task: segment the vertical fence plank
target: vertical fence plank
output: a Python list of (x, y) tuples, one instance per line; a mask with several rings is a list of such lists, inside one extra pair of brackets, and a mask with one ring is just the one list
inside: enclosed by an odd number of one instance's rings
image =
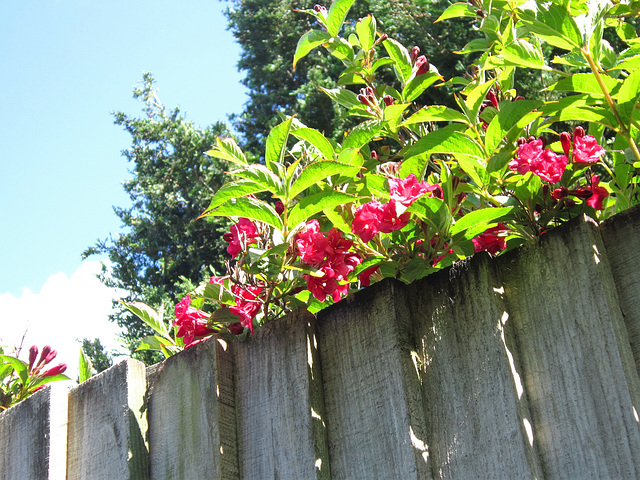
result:
[(324, 412), (320, 372), (315, 349), (314, 318), (301, 312), (272, 321), (257, 331), (248, 341), (234, 344), (235, 360), (236, 413), (238, 421), (238, 440), (240, 456), (240, 476), (244, 479), (329, 479), (329, 469), (324, 424)]
[(69, 391), (67, 475), (68, 480), (83, 479), (89, 480), (110, 479), (142, 479), (149, 478), (148, 467), (148, 453), (146, 445), (147, 425), (144, 401), (146, 386), (145, 367), (143, 363), (130, 359), (126, 359), (112, 367)]
[(147, 374), (149, 389), (148, 393), (149, 451), (150, 477), (155, 480), (187, 479), (204, 480), (238, 479), (238, 471), (234, 403), (232, 359), (227, 342), (213, 338), (191, 347), (148, 370)]
[(541, 457), (545, 478), (560, 479), (640, 478), (640, 433), (634, 411), (638, 381), (603, 244), (597, 226), (582, 219), (577, 219), (541, 237), (537, 245), (532, 244), (499, 259), (496, 266), (501, 275), (505, 290), (507, 307), (517, 335), (519, 355), (523, 368), (522, 376), (532, 412), (534, 442)]
[(616, 215), (603, 222), (600, 228), (614, 279), (615, 279), (621, 309), (627, 329), (632, 350), (635, 360), (637, 372), (640, 372), (640, 239), (640, 206)]
[(64, 480), (66, 475), (67, 404), (67, 391), (64, 385), (54, 385), (39, 391), (17, 405), (0, 414), (0, 480), (34, 479), (43, 480)]
[(336, 305), (319, 313), (318, 332), (320, 360), (322, 367), (332, 479), (415, 479), (430, 477), (429, 457), (419, 379), (414, 362), (415, 350), (410, 334), (410, 320), (403, 288), (398, 282), (388, 280), (379, 283)]
[(519, 376), (520, 367), (512, 336), (507, 327), (508, 318), (502, 297), (503, 290), (497, 283), (490, 259), (483, 254), (463, 262), (452, 268), (430, 276), (409, 286), (410, 307), (419, 341), (424, 400), (428, 433), (427, 437), (435, 478), (452, 479), (490, 478), (495, 479), (519, 479), (542, 478), (539, 460), (527, 433), (530, 423), (529, 409)]

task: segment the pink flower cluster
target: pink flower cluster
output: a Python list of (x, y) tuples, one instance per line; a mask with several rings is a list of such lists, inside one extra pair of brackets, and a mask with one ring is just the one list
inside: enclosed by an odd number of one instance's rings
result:
[[(571, 196), (574, 196), (583, 200), (588, 205), (597, 210), (603, 210), (603, 200), (608, 197), (609, 193), (607, 189), (599, 186), (600, 180), (601, 179), (600, 175), (593, 175), (587, 185), (576, 190), (570, 190), (565, 187), (561, 187), (552, 191), (552, 197), (558, 200)], [(574, 200), (568, 199), (572, 202)]]
[(231, 286), (231, 290), (235, 297), (236, 306), (233, 306), (228, 309), (239, 318), (239, 322), (243, 327), (248, 328), (252, 335), (253, 331), (253, 320), (258, 312), (259, 312), (263, 304), (259, 297), (263, 290), (263, 288), (255, 286), (242, 286), (235, 284)]
[(205, 312), (191, 306), (191, 300), (190, 295), (186, 295), (175, 307), (175, 314), (176, 318), (174, 325), (178, 325), (178, 331), (176, 335), (183, 338), (185, 348), (197, 343), (201, 339), (214, 331), (206, 326), (209, 315)]
[(334, 228), (327, 233), (320, 232), (320, 226), (318, 221), (314, 219), (308, 222), (302, 230), (296, 234), (295, 243), (302, 261), (307, 264), (316, 268), (322, 272), (321, 277), (308, 274), (304, 276), (309, 290), (317, 300), (325, 301), (328, 295), (336, 302), (348, 293), (349, 285), (347, 277), (362, 261), (358, 255), (349, 251), (354, 242), (344, 238), (340, 232)]
[(544, 142), (540, 139), (532, 139), (527, 142), (522, 143), (518, 148), (516, 158), (509, 163), (509, 168), (523, 175), (530, 171), (544, 180), (551, 183), (555, 183), (559, 182), (566, 168), (568, 161), (567, 156), (563, 155), (559, 155), (547, 148), (544, 148)]
[(425, 182), (418, 182), (414, 173), (403, 179), (389, 178), (390, 200), (386, 205), (374, 200), (362, 205), (356, 209), (352, 226), (353, 233), (360, 237), (363, 242), (370, 242), (378, 232), (389, 233), (404, 228), (410, 220), (410, 213), (405, 211), (413, 202), (423, 195), (430, 193), (431, 194), (439, 189), (439, 185), (430, 185)]
[[(574, 163), (589, 165), (598, 162), (602, 156), (606, 153), (606, 149), (599, 145), (596, 138), (590, 135), (586, 135), (583, 127), (575, 127), (572, 144), (571, 139), (568, 133), (564, 132), (561, 135), (561, 143), (566, 156), (570, 157)], [(570, 154), (571, 147), (573, 147), (571, 157)]]
[(255, 224), (250, 220), (246, 218), (239, 218), (238, 222), (230, 228), (230, 232), (228, 232), (223, 235), (223, 239), (228, 242), (227, 252), (235, 259), (238, 253), (242, 251), (247, 245), (254, 243), (259, 235)]
[(486, 230), (485, 232), (472, 239), (475, 252), (485, 251), (489, 253), (490, 255), (495, 256), (506, 248), (506, 238), (504, 235), (507, 231), (506, 227), (502, 224), (498, 224), (497, 226)]

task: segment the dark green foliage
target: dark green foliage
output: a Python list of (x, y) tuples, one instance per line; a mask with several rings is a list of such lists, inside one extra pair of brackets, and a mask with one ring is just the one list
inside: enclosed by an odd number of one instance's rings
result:
[[(132, 178), (123, 183), (132, 201), (131, 208), (113, 208), (123, 224), (123, 234), (101, 241), (84, 252), (85, 257), (94, 254), (107, 254), (112, 265), (110, 271), (104, 271), (101, 280), (108, 286), (126, 289), (129, 293), (125, 301), (144, 301), (158, 309), (164, 302), (176, 303), (196, 283), (200, 282), (210, 266), (219, 271), (223, 269), (225, 242), (220, 238), (227, 228), (224, 220), (207, 221), (196, 219), (208, 207), (211, 195), (223, 185), (225, 165), (217, 159), (208, 158), (204, 154), (215, 142), (216, 136), (228, 136), (225, 124), (217, 123), (205, 128), (198, 128), (184, 118), (178, 108), (167, 111), (155, 95), (152, 74), (145, 74), (141, 86), (134, 90), (134, 98), (144, 102), (144, 116), (140, 118), (132, 117), (120, 112), (114, 114), (116, 125), (122, 126), (132, 137), (131, 147), (122, 153), (131, 163)], [(124, 340), (133, 353), (142, 337), (152, 334), (147, 326), (120, 305), (112, 320), (125, 329)], [(155, 360), (145, 352), (138, 352), (136, 356), (147, 361)]]
[(105, 351), (103, 346), (98, 338), (96, 338), (92, 341), (86, 338), (82, 339), (82, 351), (88, 356), (91, 361), (96, 374), (101, 372), (109, 368), (113, 365), (113, 359), (111, 354)]
[[(243, 113), (233, 118), (234, 125), (243, 137), (243, 147), (259, 156), (262, 152), (266, 135), (278, 121), (277, 111), (296, 115), (304, 123), (319, 130), (329, 137), (344, 130), (345, 124), (327, 96), (320, 90), (320, 86), (333, 87), (343, 67), (338, 60), (320, 49), (300, 61), (294, 71), (292, 62), (298, 39), (308, 30), (318, 27), (312, 17), (293, 10), (314, 8), (315, 0), (281, 0), (276, 2), (263, 0), (234, 0), (227, 13), (232, 31), (243, 50), (237, 67), (247, 73), (243, 84), (249, 89), (249, 99)], [(445, 78), (464, 75), (467, 62), (463, 56), (451, 53), (480, 35), (473, 29), (471, 20), (461, 19), (433, 24), (449, 4), (447, 0), (426, 1), (396, 0), (368, 0), (355, 2), (349, 14), (347, 28), (352, 30), (354, 22), (370, 13), (374, 15), (381, 30), (410, 48), (417, 45)], [(423, 99), (423, 103), (454, 105), (450, 90), (444, 88), (434, 91), (430, 89)], [(359, 87), (351, 86), (356, 92)]]

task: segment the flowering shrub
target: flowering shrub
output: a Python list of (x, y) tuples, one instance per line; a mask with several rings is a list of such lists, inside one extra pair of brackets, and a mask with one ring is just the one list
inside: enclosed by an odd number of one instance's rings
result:
[[(220, 138), (207, 154), (228, 161), (235, 179), (218, 190), (202, 217), (229, 216), (235, 224), (225, 236), (231, 258), (226, 273), (200, 286), (176, 306), (173, 333), (165, 324), (162, 315), (143, 304), (127, 305), (159, 333), (145, 340), (141, 348), (156, 348), (169, 355), (209, 335), (219, 333), (246, 334), (265, 321), (300, 307), (315, 312), (345, 297), (350, 292), (388, 276), (408, 283), (482, 250), (494, 256), (519, 245), (580, 213), (599, 220), (637, 203), (637, 187), (640, 74), (640, 41), (625, 19), (638, 14), (638, 1), (610, 3), (606, 0), (529, 2), (497, 2), (477, 0), (450, 5), (438, 21), (472, 16), (484, 37), (467, 44), (464, 53), (478, 52), (478, 59), (466, 76), (444, 80), (416, 45), (409, 49), (380, 31), (371, 14), (351, 26), (342, 25), (353, 0), (335, 0), (328, 11), (323, 5), (303, 12), (314, 17), (319, 26), (299, 39), (293, 64), (321, 46), (346, 66), (334, 89), (324, 89), (330, 98), (359, 123), (338, 142), (288, 116), (268, 136), (263, 160), (251, 164), (232, 138)], [(514, 89), (516, 68), (538, 69), (551, 81), (547, 91), (568, 95), (548, 102), (520, 97)], [(419, 103), (423, 91), (446, 84), (458, 85), (457, 108)], [(614, 28), (625, 48), (617, 53), (603, 37), (605, 28)], [(380, 80), (382, 71), (392, 71), (396, 81), (386, 84)], [(543, 52), (552, 50), (558, 54), (549, 62)], [(569, 121), (582, 124), (567, 132)]]
[(49, 346), (45, 346), (38, 357), (38, 347), (34, 345), (29, 350), (28, 364), (14, 356), (4, 354), (4, 349), (0, 346), (0, 411), (5, 410), (39, 390), (49, 383), (61, 380), (70, 380), (67, 376), (63, 375), (67, 368), (67, 364), (48, 365), (57, 357), (57, 352)]

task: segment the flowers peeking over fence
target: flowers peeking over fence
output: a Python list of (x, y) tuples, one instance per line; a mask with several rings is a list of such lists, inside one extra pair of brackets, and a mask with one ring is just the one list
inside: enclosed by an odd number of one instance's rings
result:
[[(624, 26), (626, 10), (604, 3), (599, 14), (577, 21), (575, 16), (587, 13), (555, 0), (541, 8), (531, 3), (514, 6), (492, 2), (455, 3), (438, 19), (443, 22), (463, 15), (479, 22), (485, 38), (468, 45), (464, 52), (482, 52), (464, 77), (444, 80), (416, 45), (409, 49), (380, 31), (371, 14), (350, 27), (343, 22), (354, 0), (335, 0), (330, 9), (318, 5), (304, 12), (315, 18), (318, 27), (301, 37), (292, 58), (294, 66), (316, 48), (323, 47), (346, 67), (335, 87), (323, 90), (356, 125), (336, 141), (288, 116), (268, 136), (264, 158), (251, 164), (232, 138), (220, 138), (207, 154), (228, 161), (232, 180), (216, 192), (202, 217), (225, 216), (234, 222), (224, 237), (230, 257), (226, 272), (203, 284), (177, 304), (171, 332), (161, 313), (141, 304), (127, 305), (158, 333), (146, 339), (141, 348), (156, 348), (169, 355), (211, 334), (242, 336), (252, 333), (257, 325), (297, 308), (305, 308), (313, 313), (378, 280), (390, 277), (408, 283), (480, 251), (496, 256), (578, 215), (587, 214), (598, 220), (638, 202), (636, 168), (640, 167), (638, 146), (640, 71), (632, 67), (640, 58), (636, 40)], [(513, 86), (517, 67), (541, 69), (554, 81), (547, 89), (558, 96), (567, 91), (569, 98), (547, 101), (523, 98)], [(446, 84), (460, 86), (456, 98), (459, 108), (423, 104), (424, 92)], [(619, 57), (600, 47), (603, 29), (614, 25), (628, 47)], [(567, 54), (549, 64), (544, 55), (544, 44)], [(580, 122), (571, 135), (562, 122)], [(568, 26), (560, 31), (543, 27), (549, 24)]]
[(4, 410), (26, 398), (30, 395), (42, 389), (46, 384), (56, 381), (71, 379), (62, 374), (67, 370), (67, 365), (63, 363), (51, 366), (51, 362), (56, 358), (57, 352), (47, 345), (42, 350), (38, 356), (39, 350), (34, 344), (28, 351), (28, 363), (19, 359), (17, 355), (4, 355), (4, 349), (0, 346), (0, 411)]

